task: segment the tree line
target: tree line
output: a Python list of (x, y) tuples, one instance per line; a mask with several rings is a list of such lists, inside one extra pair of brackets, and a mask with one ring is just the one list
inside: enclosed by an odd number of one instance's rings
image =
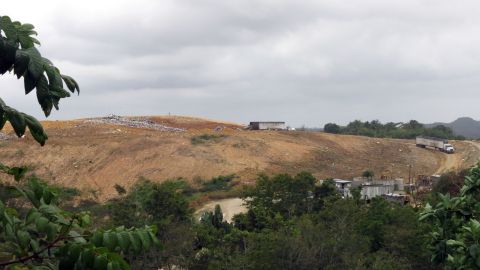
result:
[(345, 126), (341, 126), (335, 123), (328, 123), (324, 125), (324, 132), (338, 134), (358, 135), (371, 137), (384, 138), (413, 139), (418, 136), (422, 136), (435, 137), (447, 139), (466, 139), (462, 136), (456, 135), (451, 128), (441, 125), (429, 128), (415, 120), (411, 120), (406, 123), (398, 123), (390, 122), (383, 124), (379, 120), (365, 121), (356, 120), (349, 123)]
[(187, 203), (198, 196), (184, 180), (177, 180), (155, 183), (145, 179), (135, 184), (128, 193), (97, 208), (98, 218), (104, 217), (104, 213), (110, 213), (110, 220), (103, 225), (109, 227), (122, 225), (136, 227), (142, 227), (148, 224), (158, 227), (157, 237), (162, 244), (162, 248), (154, 248), (138, 256), (131, 256), (126, 259), (136, 269), (150, 269), (161, 267), (168, 269), (178, 268), (185, 269), (436, 269), (430, 261), (431, 254), (428, 248), (430, 225), (419, 221), (417, 210), (409, 206), (393, 204), (379, 198), (368, 204), (358, 198), (343, 199), (338, 192), (333, 181), (324, 181), (321, 185), (311, 173), (303, 172), (296, 175), (280, 174), (271, 176), (260, 175), (255, 185), (244, 189), (241, 196), (246, 200), (247, 213), (236, 214), (230, 222), (224, 220), (221, 208), (217, 205), (213, 211), (203, 213), (199, 218)]

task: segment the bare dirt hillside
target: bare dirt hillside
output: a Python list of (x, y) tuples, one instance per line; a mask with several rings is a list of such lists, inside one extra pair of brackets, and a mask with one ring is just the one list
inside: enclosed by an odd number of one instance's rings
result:
[[(408, 178), (410, 163), (412, 175), (437, 173), (466, 167), (475, 164), (480, 156), (479, 146), (472, 142), (453, 142), (459, 153), (451, 155), (432, 150), (417, 148), (411, 140), (381, 139), (353, 136), (327, 134), (316, 132), (284, 131), (249, 131), (237, 124), (195, 118), (171, 116), (129, 118), (135, 124), (127, 127), (109, 119), (87, 119), (71, 121), (45, 121), (44, 125), (50, 138), (44, 148), (35, 143), (29, 134), (23, 139), (14, 138), (11, 130), (8, 126), (0, 140), (0, 161), (8, 165), (29, 165), (36, 174), (53, 183), (74, 187), (103, 201), (116, 195), (114, 184), (130, 187), (140, 176), (157, 181), (181, 177), (191, 181), (195, 178), (209, 178), (214, 176), (234, 173), (239, 176), (238, 181), (245, 183), (253, 183), (260, 172), (273, 173), (295, 173), (305, 170), (320, 178), (330, 177), (349, 178), (360, 175), (365, 169), (372, 169), (375, 174)], [(192, 138), (204, 134), (218, 136), (192, 144)]]

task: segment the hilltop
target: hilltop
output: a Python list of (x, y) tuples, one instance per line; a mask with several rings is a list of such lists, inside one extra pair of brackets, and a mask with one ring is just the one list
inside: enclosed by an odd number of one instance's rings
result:
[(473, 118), (467, 117), (461, 117), (450, 123), (444, 123), (438, 122), (430, 124), (425, 124), (426, 127), (432, 127), (436, 126), (441, 125), (451, 128), (455, 134), (465, 136), (463, 137), (476, 139), (480, 138), (480, 121), (474, 120)]
[(453, 141), (459, 153), (450, 156), (437, 151), (417, 148), (412, 140), (385, 139), (329, 134), (318, 132), (286, 131), (251, 131), (238, 124), (198, 118), (174, 116), (122, 117), (131, 120), (132, 125), (124, 125), (113, 118), (98, 118), (67, 121), (45, 121), (43, 124), (50, 138), (44, 147), (39, 147), (29, 135), (22, 139), (14, 138), (11, 128), (7, 127), (0, 139), (0, 160), (8, 165), (29, 165), (34, 173), (52, 183), (77, 188), (85, 194), (101, 201), (116, 196), (114, 185), (118, 184), (128, 188), (141, 177), (157, 181), (182, 177), (194, 183), (196, 179), (207, 179), (215, 176), (235, 173), (239, 177), (236, 181), (249, 184), (254, 182), (258, 173), (295, 173), (306, 170), (311, 172), (318, 178), (334, 177), (349, 178), (360, 175), (365, 169), (371, 169), (378, 175), (408, 178), (410, 163), (412, 167), (411, 174), (432, 174), (473, 165), (480, 156), (480, 151), (475, 143), (467, 141)]

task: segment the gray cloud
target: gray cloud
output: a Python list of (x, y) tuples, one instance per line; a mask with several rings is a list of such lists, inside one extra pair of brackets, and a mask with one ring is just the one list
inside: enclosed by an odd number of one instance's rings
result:
[[(76, 2), (58, 1), (4, 3), (3, 12), (18, 20), (35, 24), (42, 42), (41, 51), (66, 73), (75, 77), (81, 85), (82, 94), (62, 102), (61, 111), (53, 114), (53, 119), (95, 116), (111, 113), (133, 115), (174, 113), (243, 122), (262, 119), (285, 120), (295, 127), (301, 125), (318, 126), (331, 121), (345, 123), (354, 119), (392, 121), (415, 119), (425, 122), (448, 121), (464, 115), (480, 118), (475, 102), (480, 95), (476, 89), (480, 81), (480, 36), (479, 2), (469, 0), (455, 6), (446, 1), (420, 0), (385, 1), (377, 0), (347, 1), (321, 1), (187, 0), (88, 1)], [(22, 83), (11, 79), (1, 78), (2, 97), (25, 111), (41, 117), (34, 95), (22, 96)], [(25, 10), (25, 4), (33, 7)]]

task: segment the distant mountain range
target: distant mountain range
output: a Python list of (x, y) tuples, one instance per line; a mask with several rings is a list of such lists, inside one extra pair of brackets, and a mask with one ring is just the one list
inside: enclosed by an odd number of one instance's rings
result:
[(451, 128), (456, 135), (461, 135), (466, 137), (467, 138), (477, 139), (480, 138), (480, 121), (475, 120), (469, 117), (461, 117), (450, 123), (443, 123), (439, 122), (430, 124), (424, 124), (425, 127), (432, 127), (440, 125), (443, 125)]

